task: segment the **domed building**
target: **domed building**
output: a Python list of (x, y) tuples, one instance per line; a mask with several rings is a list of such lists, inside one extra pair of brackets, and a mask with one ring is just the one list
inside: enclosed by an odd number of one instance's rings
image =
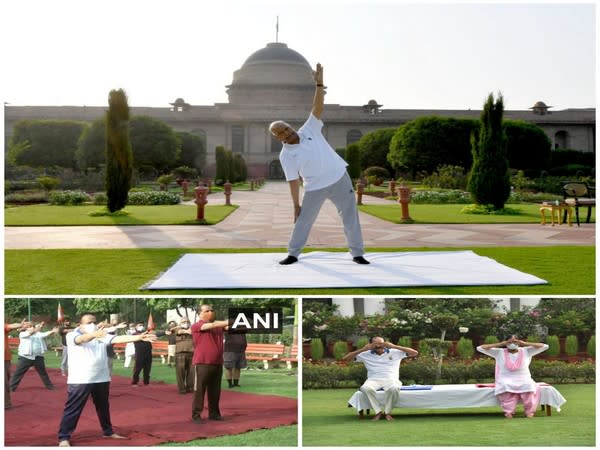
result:
[[(311, 110), (314, 93), (313, 65), (298, 52), (279, 42), (273, 42), (252, 53), (234, 73), (231, 83), (225, 86), (229, 102), (210, 105), (190, 105), (180, 96), (166, 108), (132, 107), (129, 114), (149, 116), (163, 121), (176, 130), (196, 134), (205, 141), (207, 152), (207, 164), (202, 173), (208, 177), (215, 174), (215, 147), (222, 146), (242, 155), (246, 162), (249, 176), (256, 176), (279, 179), (284, 178), (277, 158), (282, 145), (269, 134), (268, 127), (273, 120), (283, 119), (297, 128), (303, 124)], [(343, 148), (359, 139), (365, 134), (380, 128), (397, 127), (418, 117), (435, 115), (445, 117), (479, 119), (481, 110), (423, 110), (383, 109), (377, 100), (365, 98), (366, 104), (353, 106), (326, 103), (322, 118), (324, 122), (323, 133), (334, 148)], [(592, 153), (595, 148), (595, 109), (569, 109), (549, 112), (545, 102), (537, 102), (531, 110), (505, 111), (504, 118), (524, 120), (534, 123), (544, 130), (553, 144), (553, 148), (569, 148)], [(51, 107), (5, 105), (5, 143), (9, 140), (14, 124), (20, 120), (52, 119), (92, 121), (103, 116), (106, 107), (55, 106)]]

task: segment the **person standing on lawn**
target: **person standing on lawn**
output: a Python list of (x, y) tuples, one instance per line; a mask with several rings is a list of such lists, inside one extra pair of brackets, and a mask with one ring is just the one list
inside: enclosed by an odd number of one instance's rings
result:
[[(324, 201), (328, 199), (333, 202), (342, 218), (346, 239), (354, 262), (358, 264), (370, 264), (364, 257), (364, 247), (353, 185), (346, 169), (348, 164), (340, 157), (326, 140), (322, 133), (323, 124), (321, 117), (324, 107), (323, 67), (318, 63), (314, 72), (315, 90), (312, 109), (308, 119), (297, 132), (289, 124), (281, 120), (271, 123), (269, 129), (272, 135), (283, 144), (279, 157), (286, 179), (289, 183), (294, 209), (294, 227), (288, 246), (288, 256), (279, 263), (285, 265), (296, 263)], [(301, 176), (304, 184), (304, 195), (301, 206), (299, 190)]]
[[(343, 360), (348, 361), (354, 359), (364, 364), (367, 370), (367, 379), (360, 388), (367, 397), (376, 414), (372, 420), (378, 420), (384, 417), (389, 421), (393, 420), (391, 412), (398, 398), (402, 384), (399, 378), (400, 362), (407, 357), (415, 357), (419, 352), (411, 348), (395, 345), (386, 341), (381, 337), (373, 337), (370, 343), (359, 349), (344, 355)], [(382, 406), (378, 400), (376, 392), (383, 389), (385, 398)]]
[(534, 417), (540, 398), (540, 388), (532, 378), (529, 367), (532, 357), (548, 349), (549, 345), (542, 343), (530, 343), (520, 340), (514, 334), (506, 340), (498, 343), (479, 345), (476, 350), (491, 357), (496, 360), (495, 373), (495, 393), (504, 412), (505, 417), (511, 419), (515, 413), (516, 407), (519, 401), (523, 403), (526, 417), (530, 418)]
[(106, 329), (98, 329), (96, 325), (96, 317), (91, 314), (84, 314), (80, 319), (79, 326), (73, 331), (67, 334), (67, 343), (69, 367), (67, 382), (67, 398), (59, 428), (58, 436), (59, 446), (71, 446), (70, 441), (88, 399), (91, 395), (102, 430), (104, 438), (121, 439), (127, 438), (114, 432), (110, 418), (109, 391), (111, 378), (109, 370), (107, 346), (113, 344), (143, 341), (150, 342), (156, 340), (156, 335), (147, 333), (129, 336), (119, 336), (107, 334)]

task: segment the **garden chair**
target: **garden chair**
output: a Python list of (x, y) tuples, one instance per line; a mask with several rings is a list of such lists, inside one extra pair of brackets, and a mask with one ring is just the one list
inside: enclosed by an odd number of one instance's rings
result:
[[(586, 223), (590, 223), (592, 209), (595, 205), (595, 199), (592, 193), (595, 189), (587, 185), (587, 183), (580, 181), (565, 181), (563, 184), (563, 190), (564, 202), (568, 205), (575, 208), (577, 226), (580, 226), (579, 213), (579, 206), (588, 208)], [(566, 221), (567, 212), (565, 211), (563, 219), (563, 222)]]

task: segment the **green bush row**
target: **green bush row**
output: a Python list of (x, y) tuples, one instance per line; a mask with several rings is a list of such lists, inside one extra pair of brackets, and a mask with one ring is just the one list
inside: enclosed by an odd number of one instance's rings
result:
[(172, 205), (179, 204), (181, 200), (178, 194), (164, 191), (147, 191), (143, 192), (130, 192), (128, 198), (128, 205)]
[(50, 192), (49, 197), (49, 203), (52, 205), (80, 205), (86, 202), (91, 201), (91, 197), (86, 193), (82, 191), (77, 190), (73, 191), (69, 190), (63, 191), (54, 191)]
[[(492, 382), (494, 378), (495, 363), (493, 359), (486, 358), (478, 359), (470, 363), (455, 359), (447, 359), (442, 366), (441, 380), (436, 381), (436, 372), (437, 362), (432, 358), (420, 357), (402, 363), (400, 371), (400, 379), (405, 385), (414, 384), (458, 384)], [(312, 364), (307, 362), (303, 366), (303, 389), (322, 389), (352, 387), (359, 387), (367, 378), (366, 368), (362, 364), (352, 363), (348, 365), (328, 364)], [(546, 382), (556, 384), (576, 382), (595, 383), (595, 364), (590, 359), (574, 363), (568, 363), (564, 361), (553, 361), (533, 360), (530, 369), (533, 379), (539, 382)]]

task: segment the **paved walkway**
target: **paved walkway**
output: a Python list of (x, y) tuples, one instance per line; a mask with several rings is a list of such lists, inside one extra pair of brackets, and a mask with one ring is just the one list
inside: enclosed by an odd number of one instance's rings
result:
[[(101, 226), (67, 227), (5, 227), (5, 249), (128, 248), (286, 248), (292, 227), (292, 205), (287, 182), (268, 182), (261, 190), (254, 192), (234, 191), (230, 201), (240, 207), (224, 221), (214, 226)], [(465, 224), (447, 225), (393, 224), (362, 213), (360, 217), (366, 247), (461, 247), (490, 246), (499, 247), (522, 246), (593, 245), (595, 241), (595, 224), (583, 224), (579, 227), (557, 226), (534, 224)], [(346, 247), (341, 223), (334, 206), (327, 200), (309, 238), (307, 248)], [(209, 204), (224, 204), (223, 194), (217, 193), (209, 196)], [(393, 203), (386, 200), (366, 196), (363, 203)], [(190, 206), (190, 216), (195, 218), (195, 206)]]

